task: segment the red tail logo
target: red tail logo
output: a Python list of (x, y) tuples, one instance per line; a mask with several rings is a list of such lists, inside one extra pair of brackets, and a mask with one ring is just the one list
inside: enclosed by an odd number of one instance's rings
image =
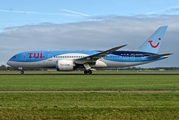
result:
[[(155, 45), (152, 44), (153, 40), (149, 40), (148, 42), (149, 42), (151, 47), (153, 48), (157, 48), (159, 46), (160, 42), (159, 42)], [(158, 38), (158, 40), (161, 40), (161, 38)]]

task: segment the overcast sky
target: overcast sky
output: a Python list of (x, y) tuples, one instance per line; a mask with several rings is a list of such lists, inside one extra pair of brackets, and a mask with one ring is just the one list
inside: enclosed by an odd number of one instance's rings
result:
[(129, 44), (121, 50), (134, 50), (141, 46), (150, 35), (159, 27), (164, 25), (168, 25), (168, 28), (161, 46), (159, 53), (175, 53), (168, 58), (168, 59), (145, 65), (139, 66), (140, 67), (179, 67), (178, 59), (179, 55), (178, 44), (179, 46), (179, 2), (175, 0), (166, 1), (162, 0), (127, 0), (123, 1), (115, 0), (73, 0), (51, 0), (47, 1), (41, 0), (31, 0), (27, 1), (21, 0), (0, 0), (1, 4), (0, 5), (0, 40), (1, 44), (0, 49), (0, 65), (5, 64), (5, 66), (9, 58), (18, 52), (32, 50), (82, 50), (105, 50), (120, 45)]

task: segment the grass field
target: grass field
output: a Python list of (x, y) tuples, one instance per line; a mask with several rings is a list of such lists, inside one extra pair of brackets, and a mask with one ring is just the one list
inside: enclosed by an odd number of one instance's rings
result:
[(0, 93), (1, 97), (0, 101), (1, 105), (0, 114), (0, 119), (18, 119), (16, 120), (23, 119), (82, 119), (80, 120), (87, 119), (107, 119), (105, 120), (112, 119), (140, 119), (138, 120), (145, 119), (149, 119), (154, 120), (152, 119), (162, 120), (166, 119), (168, 120), (179, 119), (179, 97), (178, 93), (136, 93), (77, 93), (4, 93)]
[(100, 74), (88, 75), (84, 75), (80, 73), (81, 75), (73, 73), (74, 74), (63, 74), (53, 75), (51, 72), (50, 74), (46, 73), (39, 73), (37, 72), (33, 74), (31, 71), (29, 75), (28, 71), (26, 75), (19, 75), (19, 73), (14, 74), (10, 75), (0, 75), (0, 89), (1, 91), (14, 90), (27, 90), (34, 91), (41, 90), (46, 91), (53, 90), (63, 90), (68, 91), (75, 90), (79, 91), (84, 90), (179, 90), (179, 75), (173, 75), (172, 71), (171, 73), (168, 72), (169, 75), (137, 75), (139, 74), (132, 75), (128, 75), (125, 73), (126, 75), (110, 74), (106, 75)]
[[(5, 120), (16, 120), (27, 119), (31, 120), (33, 119), (37, 120), (56, 119), (77, 119), (75, 120), (82, 119), (81, 120), (85, 119), (90, 120), (94, 119), (99, 120), (107, 119), (138, 120), (162, 120), (166, 119), (168, 120), (179, 119), (179, 93), (174, 91), (179, 91), (179, 76), (177, 71), (162, 72), (162, 75), (157, 75), (157, 71), (153, 76), (151, 70), (150, 73), (145, 73), (145, 75), (131, 71), (129, 73), (125, 72), (123, 74), (114, 72), (98, 72), (93, 75), (84, 75), (78, 72), (72, 73), (39, 72), (28, 72), (27, 70), (26, 75), (21, 75), (17, 72), (0, 72), (0, 119)], [(108, 91), (108, 92), (102, 93), (94, 92), (97, 91)], [(56, 92), (54, 91), (72, 91), (70, 92)], [(30, 92), (17, 92), (19, 91), (28, 91)], [(37, 91), (48, 91), (40, 93)], [(92, 91), (90, 92), (80, 92), (82, 91)], [(118, 91), (120, 92), (109, 92), (110, 91)], [(128, 91), (130, 92), (122, 92), (119, 91)], [(139, 91), (137, 93), (131, 91)], [(34, 91), (33, 94), (29, 91)], [(74, 91), (81, 91), (79, 92), (72, 92)], [(147, 92), (149, 91), (156, 91), (154, 92)], [(139, 92), (141, 91), (147, 91), (145, 92)], [(171, 92), (164, 92), (169, 91)]]

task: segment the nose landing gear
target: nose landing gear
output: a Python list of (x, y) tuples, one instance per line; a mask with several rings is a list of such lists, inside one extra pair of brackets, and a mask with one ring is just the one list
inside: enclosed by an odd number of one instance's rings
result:
[(24, 71), (22, 70), (20, 70), (20, 74), (24, 74)]
[(22, 67), (19, 67), (18, 69), (20, 72), (20, 74), (24, 74), (24, 71)]

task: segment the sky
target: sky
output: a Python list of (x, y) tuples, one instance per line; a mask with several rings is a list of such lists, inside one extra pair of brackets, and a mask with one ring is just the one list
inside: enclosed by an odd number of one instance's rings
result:
[(159, 27), (164, 25), (168, 25), (168, 28), (161, 46), (159, 53), (175, 53), (168, 58), (168, 59), (140, 66), (138, 67), (179, 67), (178, 59), (179, 55), (178, 47), (179, 43), (178, 37), (179, 33), (179, 0), (103, 0), (31, 0), (27, 1), (23, 0), (0, 0), (0, 47), (0, 65), (4, 64), (5, 65), (9, 58), (15, 54), (23, 51), (34, 50), (103, 50), (122, 45), (127, 44), (129, 45), (120, 50), (134, 50), (141, 46), (150, 35)]

